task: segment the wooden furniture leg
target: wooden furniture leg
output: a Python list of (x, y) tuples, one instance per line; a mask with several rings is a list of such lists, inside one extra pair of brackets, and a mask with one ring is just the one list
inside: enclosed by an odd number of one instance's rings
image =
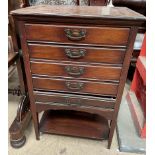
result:
[(38, 113), (34, 113), (36, 114), (32, 114), (32, 116), (34, 124), (35, 131), (36, 139), (39, 140), (40, 140), (39, 126), (38, 123), (39, 122), (38, 119)]

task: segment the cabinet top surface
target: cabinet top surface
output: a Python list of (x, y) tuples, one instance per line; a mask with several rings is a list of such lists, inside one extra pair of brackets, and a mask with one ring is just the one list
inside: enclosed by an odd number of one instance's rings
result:
[(68, 17), (87, 18), (91, 18), (116, 19), (142, 20), (145, 20), (145, 17), (142, 15), (125, 7), (114, 7), (90, 6), (64, 6), (58, 5), (60, 6), (43, 5), (39, 5), (37, 6), (33, 6), (15, 10), (10, 13), (14, 15), (27, 16), (47, 16)]

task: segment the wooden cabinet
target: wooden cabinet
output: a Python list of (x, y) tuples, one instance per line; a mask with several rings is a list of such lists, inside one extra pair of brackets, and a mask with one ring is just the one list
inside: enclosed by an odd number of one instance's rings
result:
[[(79, 6), (48, 6), (40, 5), (13, 11), (12, 14), (18, 26), (22, 47), (29, 92), (31, 103), (31, 109), (33, 117), (35, 130), (37, 140), (40, 132), (62, 134), (100, 139), (108, 139), (108, 149), (110, 147), (114, 131), (116, 124), (117, 116), (129, 65), (135, 38), (137, 31), (137, 27), (143, 25), (145, 21), (144, 16), (125, 8)], [(45, 111), (40, 122), (38, 119), (38, 114), (42, 111)]]

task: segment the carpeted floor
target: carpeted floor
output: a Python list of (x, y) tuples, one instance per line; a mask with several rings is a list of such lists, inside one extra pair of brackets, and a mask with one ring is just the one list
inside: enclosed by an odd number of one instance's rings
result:
[[(129, 155), (131, 154), (129, 153), (122, 153), (118, 151), (117, 138), (115, 133), (113, 140), (111, 149), (109, 150), (105, 147), (107, 147), (107, 141), (100, 141), (87, 139), (64, 136), (55, 135), (51, 135), (45, 134), (41, 135), (40, 141), (36, 141), (32, 123), (31, 123), (25, 133), (27, 139), (26, 143), (22, 148), (16, 149), (12, 148), (9, 143), (9, 155)], [(9, 115), (8, 113), (9, 126), (10, 126), (16, 115), (17, 107), (18, 107), (19, 97), (15, 96), (9, 95)], [(17, 74), (15, 73), (9, 80), (9, 87), (13, 87), (13, 86), (17, 85), (18, 81), (17, 78)], [(132, 153), (131, 155), (138, 155)]]

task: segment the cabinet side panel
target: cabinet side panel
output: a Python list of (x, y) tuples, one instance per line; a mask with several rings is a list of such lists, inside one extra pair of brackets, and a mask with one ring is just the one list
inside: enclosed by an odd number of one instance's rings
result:
[(116, 101), (116, 105), (115, 103), (113, 118), (111, 123), (111, 127), (109, 137), (108, 148), (110, 148), (111, 144), (114, 131), (116, 126), (118, 113), (122, 97), (125, 84), (127, 76), (128, 71), (131, 58), (133, 50), (133, 48), (137, 32), (137, 27), (131, 27), (130, 34), (129, 36), (127, 49), (123, 64), (123, 67), (121, 72), (120, 81), (118, 88), (117, 96)]

